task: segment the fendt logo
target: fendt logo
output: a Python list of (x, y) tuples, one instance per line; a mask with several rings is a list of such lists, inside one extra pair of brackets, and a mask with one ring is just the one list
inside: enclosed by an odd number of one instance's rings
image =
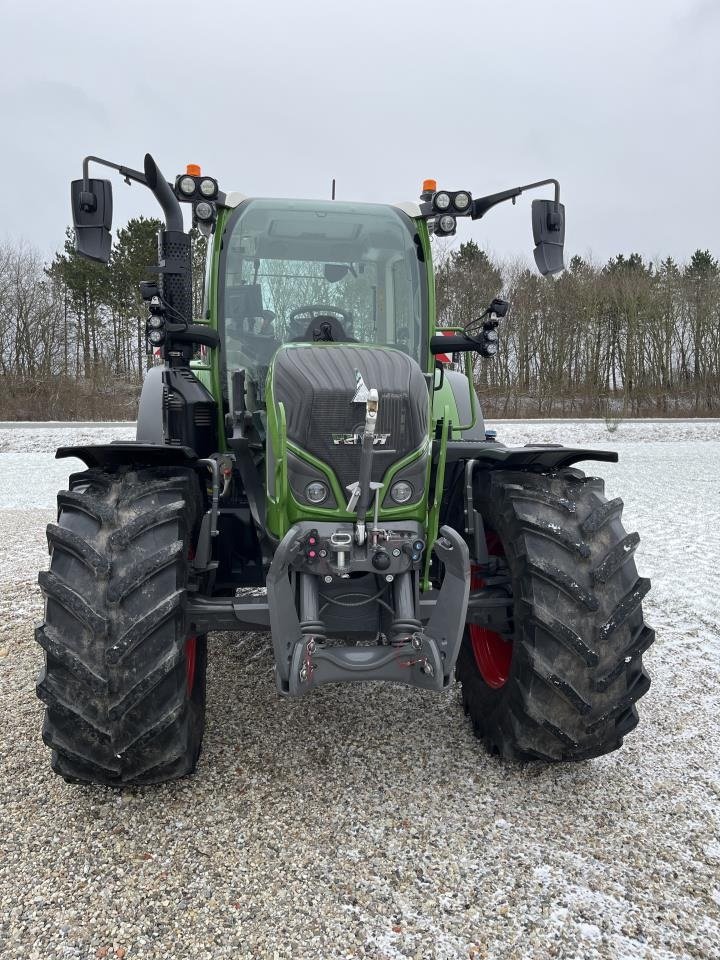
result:
[[(363, 429), (361, 425), (354, 433), (346, 434), (332, 434), (332, 441), (334, 445), (361, 445), (363, 441)], [(373, 437), (373, 446), (386, 446), (391, 434), (379, 434), (375, 433)]]

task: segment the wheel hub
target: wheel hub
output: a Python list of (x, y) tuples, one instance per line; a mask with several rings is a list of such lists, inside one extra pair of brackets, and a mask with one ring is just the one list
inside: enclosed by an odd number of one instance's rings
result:
[[(500, 689), (505, 685), (509, 677), (513, 651), (513, 641), (505, 639), (501, 634), (477, 624), (468, 624), (469, 635), (476, 666), (486, 684), (493, 689)], [(498, 536), (494, 531), (487, 531), (486, 539), (489, 556), (504, 557), (504, 551)], [(471, 591), (483, 589), (486, 585), (478, 567), (474, 565), (471, 569)]]
[(194, 685), (196, 662), (197, 636), (193, 634), (188, 637), (186, 641), (185, 648), (186, 666), (187, 678), (188, 696), (192, 696), (193, 689)]

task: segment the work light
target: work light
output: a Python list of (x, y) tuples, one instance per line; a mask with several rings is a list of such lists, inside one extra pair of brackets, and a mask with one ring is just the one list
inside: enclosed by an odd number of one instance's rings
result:
[(450, 206), (451, 202), (451, 198), (449, 193), (445, 191), (442, 191), (435, 194), (433, 200), (433, 204), (436, 210), (441, 211), (447, 210)]
[(213, 219), (215, 210), (213, 204), (203, 200), (194, 205), (194, 213), (196, 218), (201, 221), (208, 221)]
[(199, 186), (200, 193), (205, 197), (209, 198), (213, 198), (216, 196), (218, 189), (217, 183), (214, 179), (205, 177), (200, 181)]
[(390, 495), (393, 501), (398, 504), (403, 504), (408, 502), (411, 498), (413, 494), (413, 489), (411, 484), (405, 481), (398, 481), (391, 486)]
[(319, 481), (314, 481), (306, 485), (305, 494), (308, 501), (314, 504), (321, 504), (327, 497), (328, 493), (328, 489), (326, 485)]
[(463, 212), (469, 208), (471, 201), (470, 195), (465, 191), (459, 191), (454, 196), (454, 208), (460, 212)]
[(150, 343), (154, 346), (159, 346), (164, 342), (165, 338), (165, 334), (163, 330), (157, 329), (151, 329), (148, 335), (148, 339)]
[(435, 235), (440, 236), (449, 236), (454, 234), (456, 230), (456, 220), (454, 216), (450, 215), (445, 215), (435, 218), (434, 231)]
[(196, 187), (196, 182), (194, 178), (190, 176), (184, 176), (180, 178), (178, 185), (180, 190), (186, 197), (190, 197), (195, 193)]

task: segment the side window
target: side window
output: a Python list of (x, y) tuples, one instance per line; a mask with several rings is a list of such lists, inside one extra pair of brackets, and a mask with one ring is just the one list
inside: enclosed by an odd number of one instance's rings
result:
[(414, 338), (415, 328), (414, 317), (416, 308), (413, 285), (404, 260), (396, 260), (392, 266), (392, 299), (394, 330), (394, 339), (397, 346), (410, 354), (414, 354)]

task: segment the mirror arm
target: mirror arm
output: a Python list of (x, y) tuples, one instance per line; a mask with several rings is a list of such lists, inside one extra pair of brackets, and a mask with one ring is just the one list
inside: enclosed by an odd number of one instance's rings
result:
[(518, 187), (495, 194), (475, 199), (472, 204), (470, 217), (474, 220), (482, 218), (491, 208), (500, 203), (510, 199), (514, 201), (516, 197), (522, 193), (523, 188)]
[(111, 162), (95, 156), (86, 156), (83, 161), (83, 188), (85, 192), (89, 192), (89, 162), (95, 162), (113, 169), (121, 173), (127, 183), (134, 181), (147, 185), (147, 180), (144, 173)]
[(525, 185), (519, 188), (522, 191), (534, 189), (548, 185), (554, 185), (555, 196), (554, 197), (554, 203), (560, 203), (560, 185), (558, 180), (553, 178), (548, 179)]
[(471, 213), (472, 220), (480, 219), (494, 206), (509, 199), (514, 200), (525, 191), (534, 189), (548, 185), (554, 185), (555, 191), (555, 203), (559, 202), (560, 196), (560, 187), (559, 183), (556, 179), (552, 178), (514, 188), (495, 194), (475, 199), (472, 204)]
[(128, 184), (134, 181), (146, 186), (152, 191), (159, 203), (165, 215), (166, 223), (166, 229), (183, 232), (184, 227), (181, 209), (171, 185), (164, 180), (154, 160), (150, 155), (146, 153), (144, 173), (95, 156), (86, 156), (83, 161), (83, 192), (89, 195), (89, 165), (90, 161), (103, 165), (119, 172)]

